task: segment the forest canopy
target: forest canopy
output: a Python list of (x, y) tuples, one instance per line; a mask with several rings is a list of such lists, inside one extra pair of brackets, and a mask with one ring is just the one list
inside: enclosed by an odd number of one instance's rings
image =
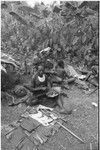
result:
[(22, 1), (2, 1), (1, 4), (1, 51), (7, 54), (11, 54), (14, 58), (22, 63), (25, 61), (30, 64), (33, 64), (33, 59), (35, 54), (45, 48), (50, 47), (52, 48), (54, 57), (57, 59), (65, 59), (73, 64), (86, 66), (89, 70), (93, 66), (98, 65), (98, 55), (99, 51), (98, 36), (99, 32), (98, 23), (98, 13), (99, 1), (82, 1), (82, 3), (70, 1), (72, 2), (61, 1), (59, 5), (55, 2), (50, 5), (45, 5), (43, 2), (34, 4), (34, 7), (30, 7), (26, 2)]

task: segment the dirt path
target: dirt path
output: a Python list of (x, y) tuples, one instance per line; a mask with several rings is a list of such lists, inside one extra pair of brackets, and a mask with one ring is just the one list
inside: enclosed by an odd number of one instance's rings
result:
[[(61, 128), (60, 129), (57, 133), (48, 140), (45, 144), (41, 145), (39, 145), (38, 149), (41, 150), (97, 150), (98, 148), (97, 149), (98, 143), (97, 145), (98, 126), (98, 109), (92, 106), (92, 102), (98, 103), (98, 91), (95, 92), (95, 93), (88, 97), (86, 94), (82, 93), (82, 90), (78, 89), (77, 88), (73, 86), (68, 92), (68, 94), (69, 98), (65, 99), (64, 100), (64, 105), (67, 110), (73, 110), (72, 114), (66, 116), (66, 123), (62, 124), (65, 126), (81, 138), (85, 141), (85, 144), (80, 143), (77, 139), (68, 133), (68, 132)], [(22, 105), (21, 107), (21, 105), (18, 107), (14, 107), (10, 108), (6, 106), (2, 106), (1, 109), (1, 121), (2, 125), (5, 124), (7, 124), (17, 119), (23, 111), (24, 110), (26, 106)], [(3, 136), (1, 140), (2, 150), (11, 150), (11, 146), (9, 142)], [(92, 147), (92, 149), (90, 149), (90, 144)]]
[(82, 144), (65, 130), (61, 128), (57, 134), (53, 137), (44, 145), (39, 147), (39, 150), (91, 150), (90, 147), (90, 141), (92, 144), (92, 150), (97, 150), (98, 148), (97, 140), (98, 130), (98, 112), (97, 108), (94, 108), (91, 103), (94, 102), (98, 103), (98, 94), (97, 92), (92, 95), (89, 97), (86, 95), (82, 93), (82, 91), (73, 87), (71, 91), (68, 94), (69, 98), (64, 100), (65, 104), (66, 105), (64, 105), (67, 110), (73, 109), (74, 110), (72, 114), (68, 116), (66, 116), (66, 120), (67, 120), (66, 124), (64, 123), (65, 126), (81, 138), (85, 141), (85, 144)]

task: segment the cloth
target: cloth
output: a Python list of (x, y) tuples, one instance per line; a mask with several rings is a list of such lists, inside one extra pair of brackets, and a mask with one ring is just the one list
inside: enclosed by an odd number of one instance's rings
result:
[(44, 73), (43, 76), (44, 77), (40, 77), (38, 74), (38, 73), (33, 77), (32, 82), (32, 86), (33, 88), (40, 87), (46, 87), (47, 85), (47, 77)]
[(45, 82), (45, 75), (43, 75), (43, 77), (38, 76), (38, 80), (41, 82)]

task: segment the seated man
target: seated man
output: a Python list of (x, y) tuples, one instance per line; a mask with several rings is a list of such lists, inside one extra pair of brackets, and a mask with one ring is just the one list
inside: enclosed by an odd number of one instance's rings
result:
[[(40, 67), (39, 65), (37, 73), (34, 75), (33, 74), (31, 85), (32, 83), (32, 88), (35, 89), (35, 91), (40, 90), (44, 89), (42, 90), (44, 90), (48, 87), (49, 83), (48, 82), (48, 78), (46, 74), (44, 73), (44, 69), (41, 65)], [(38, 90), (36, 90), (36, 89), (37, 89)]]
[(28, 85), (24, 85), (24, 87), (25, 87), (31, 91), (35, 97), (36, 99), (37, 97), (36, 102), (38, 98), (39, 101), (39, 99), (42, 100), (40, 99), (44, 97), (42, 96), (45, 96), (47, 92), (50, 87), (50, 82), (48, 82), (48, 78), (46, 74), (44, 72), (44, 68), (41, 66), (39, 66), (38, 69), (38, 71), (34, 74), (32, 78), (31, 85), (30, 86)]
[(62, 78), (63, 81), (66, 77), (69, 78), (69, 77), (68, 73), (64, 70), (64, 64), (63, 60), (59, 60), (61, 61), (58, 61), (58, 63), (56, 67), (57, 77), (58, 75), (61, 79)]
[[(63, 105), (63, 96), (68, 97), (66, 93), (65, 91), (64, 93), (64, 88), (67, 89), (69, 89), (67, 84), (66, 86), (64, 83), (66, 81), (68, 81), (70, 77), (69, 73), (68, 75), (68, 72), (65, 71), (64, 68), (64, 63), (61, 59), (59, 62), (58, 60), (58, 63), (55, 69), (53, 76), (51, 80), (52, 80), (52, 86), (60, 86), (61, 88), (61, 90), (59, 94), (58, 105), (60, 108), (60, 112), (62, 113), (66, 113), (66, 111)], [(67, 80), (66, 79), (67, 77)]]
[(59, 60), (55, 68), (55, 69), (52, 73), (53, 77), (52, 78), (52, 83), (56, 83), (61, 84), (62, 82), (66, 80), (66, 78), (69, 79), (70, 77), (69, 73), (65, 71), (64, 67), (64, 63), (61, 59), (60, 62)]

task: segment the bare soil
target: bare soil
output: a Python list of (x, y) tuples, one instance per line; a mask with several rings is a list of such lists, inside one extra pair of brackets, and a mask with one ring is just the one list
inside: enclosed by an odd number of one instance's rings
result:
[[(93, 102), (97, 103), (98, 105), (98, 91), (97, 91), (90, 96), (89, 96), (82, 92), (83, 91), (79, 89), (75, 86), (72, 86), (70, 90), (68, 91), (67, 91), (69, 98), (65, 98), (64, 101), (64, 106), (66, 109), (67, 110), (73, 110), (71, 115), (66, 115), (66, 123), (63, 123), (64, 127), (65, 126), (73, 132), (82, 139), (83, 139), (85, 143), (83, 144), (70, 134), (61, 127), (59, 131), (53, 136), (44, 144), (43, 145), (39, 145), (38, 149), (41, 150), (98, 150), (98, 108), (93, 106), (92, 103)], [(2, 126), (6, 124), (8, 124), (16, 120), (18, 120), (18, 118), (25, 109), (26, 107), (24, 104), (22, 105), (12, 107), (8, 107), (7, 104), (7, 102), (3, 102), (1, 105), (1, 124)], [(12, 150), (11, 145), (7, 139), (3, 136), (1, 136), (1, 149), (4, 150)]]

